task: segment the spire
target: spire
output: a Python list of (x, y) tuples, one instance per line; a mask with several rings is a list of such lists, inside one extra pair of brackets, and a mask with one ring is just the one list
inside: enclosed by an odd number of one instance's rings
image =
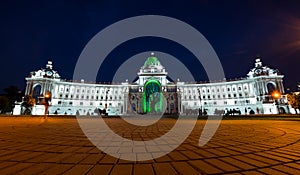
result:
[(53, 66), (52, 65), (52, 61), (48, 61), (46, 67), (47, 69), (51, 69), (51, 71)]
[(261, 59), (259, 55), (257, 55), (255, 59), (255, 67), (258, 68), (262, 67), (262, 64)]

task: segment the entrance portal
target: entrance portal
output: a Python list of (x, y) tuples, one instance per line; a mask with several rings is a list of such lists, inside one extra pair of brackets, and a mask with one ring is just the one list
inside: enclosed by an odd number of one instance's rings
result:
[(160, 82), (154, 79), (150, 79), (150, 80), (146, 82), (144, 86), (143, 99), (143, 112), (146, 113), (157, 113), (162, 112), (162, 95)]

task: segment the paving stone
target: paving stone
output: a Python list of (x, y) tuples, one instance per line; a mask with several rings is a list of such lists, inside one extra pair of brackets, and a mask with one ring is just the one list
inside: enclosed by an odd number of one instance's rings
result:
[(134, 169), (134, 173), (132, 174), (137, 175), (143, 175), (141, 174), (150, 175), (155, 175), (154, 172), (152, 165), (153, 164), (135, 164), (133, 168)]
[(97, 162), (98, 162), (106, 155), (102, 154), (89, 154), (88, 156), (83, 159), (80, 163), (81, 164), (97, 164)]
[(105, 155), (100, 161), (99, 163), (102, 164), (113, 164), (117, 163), (118, 159), (113, 157), (109, 155)]
[(46, 170), (39, 174), (42, 175), (58, 175), (62, 174), (72, 168), (75, 165), (67, 164), (55, 164), (55, 165), (50, 167), (50, 168)]
[(225, 171), (236, 171), (240, 170), (240, 169), (227, 163), (222, 161), (218, 159), (209, 159), (205, 161), (207, 161), (207, 162), (215, 166), (219, 169), (221, 169)]
[(19, 164), (15, 164), (11, 166), (9, 166), (5, 168), (0, 170), (0, 174), (2, 175), (9, 174), (16, 174), (16, 173), (21, 171), (26, 168), (32, 166), (32, 164), (30, 163), (17, 163)]
[(222, 173), (223, 171), (202, 160), (192, 160), (194, 161), (189, 161), (190, 164), (193, 165), (194, 168), (198, 169), (198, 170), (206, 173), (207, 174), (213, 174)]
[(91, 165), (76, 165), (69, 170), (64, 173), (64, 175), (82, 175), (87, 173), (93, 166)]
[(237, 160), (231, 157), (224, 157), (226, 158), (221, 158), (219, 159), (230, 164), (235, 165), (235, 166), (245, 170), (254, 169), (255, 167), (255, 166), (247, 164), (247, 163)]
[[(130, 147), (124, 148), (112, 147), (108, 148), (122, 152), (121, 157), (125, 154), (132, 154), (138, 159), (147, 156), (151, 160), (145, 161), (128, 161), (111, 157), (91, 144), (83, 133), (76, 119), (56, 118), (49, 117), (46, 121), (40, 118), (30, 117), (0, 117), (0, 174), (18, 174), (22, 175), (41, 174), (101, 174), (105, 175), (121, 173), (135, 175), (143, 173), (151, 175), (170, 174), (272, 174), (286, 173), (291, 174), (300, 174), (300, 143), (299, 138), (300, 130), (298, 121), (254, 120), (223, 120), (214, 137), (205, 145), (201, 147), (198, 146), (199, 137), (206, 120), (199, 120), (190, 136), (178, 147), (167, 155), (154, 159), (162, 151), (170, 148), (169, 144), (174, 140), (163, 140), (157, 144), (148, 142), (145, 149), (142, 144), (137, 144), (135, 150), (138, 154), (131, 153)], [(168, 132), (174, 124), (175, 120), (164, 119), (155, 124), (148, 127), (139, 127), (122, 123), (119, 118), (111, 119), (107, 118), (106, 122), (117, 134), (138, 140), (150, 140)], [(103, 140), (109, 142), (119, 142), (109, 137)], [(130, 140), (121, 144), (127, 146), (131, 144)], [(95, 119), (86, 119), (92, 121)]]
[(120, 164), (122, 165), (115, 165), (112, 170), (110, 174), (113, 175), (131, 175), (132, 173), (132, 168), (133, 166), (129, 164), (130, 165), (124, 165)]
[(257, 170), (261, 172), (262, 172), (262, 173), (278, 175), (285, 175), (287, 174), (280, 171), (270, 168), (263, 168), (261, 169)]
[(197, 175), (204, 174), (202, 173), (199, 171), (198, 171), (192, 167), (192, 166), (185, 162), (173, 162), (172, 164), (179, 173), (181, 175)]
[[(283, 172), (290, 174), (300, 174), (300, 170), (298, 169), (293, 168), (288, 166), (282, 165), (278, 165), (276, 166), (272, 166), (273, 169), (276, 169)], [(299, 166), (298, 168), (300, 168)]]
[(24, 169), (21, 171), (15, 174), (23, 175), (27, 175), (40, 174), (50, 168), (54, 166), (55, 166), (55, 164), (49, 163), (36, 163), (29, 167)]
[(89, 175), (109, 175), (109, 173), (111, 170), (113, 166), (114, 165), (96, 165), (86, 174)]
[(153, 165), (155, 172), (156, 175), (178, 175), (178, 174), (174, 168), (172, 167), (170, 163), (154, 163)]

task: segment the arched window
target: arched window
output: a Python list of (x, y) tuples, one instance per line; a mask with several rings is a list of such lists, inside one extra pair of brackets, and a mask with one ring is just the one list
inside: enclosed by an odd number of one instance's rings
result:
[(38, 84), (34, 86), (32, 96), (36, 101), (37, 103), (38, 101), (38, 97), (40, 97), (41, 93), (41, 86), (42, 85)]
[(267, 86), (268, 94), (271, 95), (276, 89), (276, 87), (274, 83), (271, 82), (267, 84)]

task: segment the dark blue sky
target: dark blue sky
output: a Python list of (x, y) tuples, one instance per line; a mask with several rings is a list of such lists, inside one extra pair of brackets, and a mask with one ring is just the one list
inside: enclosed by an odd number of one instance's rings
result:
[[(193, 26), (205, 36), (214, 48), (222, 63), (227, 78), (234, 78), (245, 77), (249, 69), (253, 67), (255, 55), (259, 54), (266, 65), (280, 70), (285, 76), (285, 87), (296, 88), (296, 82), (300, 82), (300, 71), (299, 67), (300, 59), (300, 1), (265, 1), (261, 2), (247, 1), (211, 1), (195, 0), (173, 1), (164, 0), (122, 1), (110, 0), (90, 2), (86, 1), (51, 1), (42, 2), (16, 1), (0, 1), (0, 37), (1, 79), (0, 90), (13, 84), (23, 90), (25, 86), (25, 78), (29, 72), (45, 66), (47, 60), (52, 59), (55, 68), (63, 78), (71, 79), (76, 62), (82, 50), (89, 40), (102, 29), (119, 20), (140, 15), (163, 15), (179, 19)], [(206, 74), (197, 68), (198, 64), (191, 53), (172, 42), (157, 38), (143, 38), (126, 42), (115, 49), (106, 60), (104, 67), (107, 76), (103, 77), (99, 76), (97, 81), (109, 81), (121, 63), (131, 56), (144, 51), (157, 50), (171, 54), (182, 59), (183, 63), (191, 70), (197, 80), (206, 80)], [(119, 62), (113, 62), (111, 58), (118, 58)]]

